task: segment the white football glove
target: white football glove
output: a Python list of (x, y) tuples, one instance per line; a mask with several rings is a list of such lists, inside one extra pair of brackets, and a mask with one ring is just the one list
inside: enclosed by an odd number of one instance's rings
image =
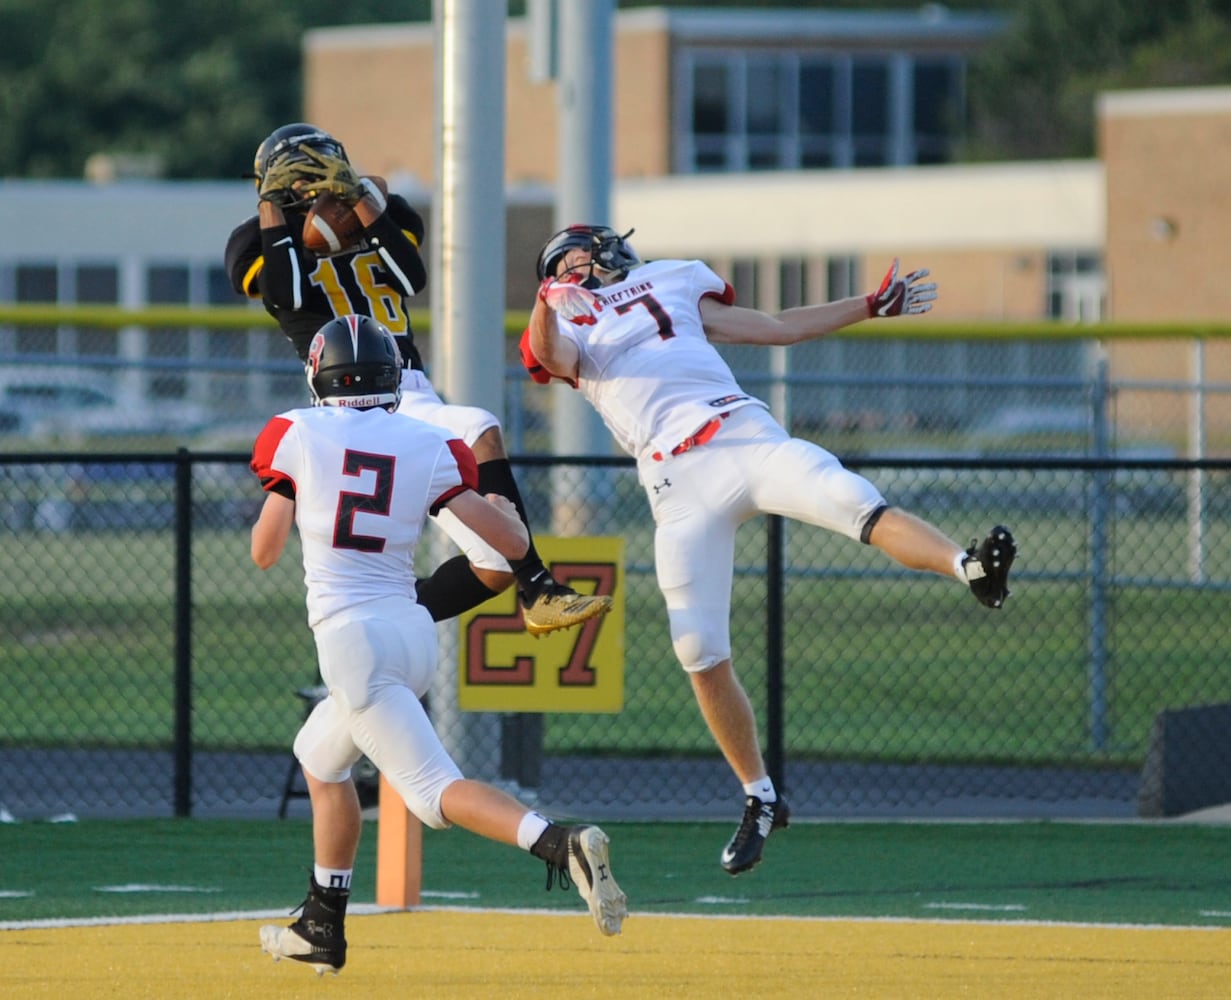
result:
[(895, 257), (877, 292), (866, 296), (869, 316), (881, 317), (924, 313), (931, 310), (933, 301), (937, 299), (937, 286), (935, 282), (919, 283), (931, 273), (928, 269), (920, 269), (898, 278), (899, 260)]
[(591, 291), (580, 284), (578, 278), (566, 278), (559, 280), (548, 278), (541, 283), (538, 294), (540, 299), (561, 317), (577, 325), (593, 325), (602, 307), (596, 296)]

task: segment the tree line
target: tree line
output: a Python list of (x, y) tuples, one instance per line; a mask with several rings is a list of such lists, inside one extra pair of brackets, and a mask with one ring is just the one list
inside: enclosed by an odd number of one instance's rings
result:
[[(0, 0), (0, 36), (6, 40), (0, 71), (0, 176), (14, 178), (81, 177), (87, 158), (94, 153), (135, 154), (156, 158), (165, 177), (184, 179), (232, 179), (248, 169), (255, 145), (276, 125), (302, 118), (302, 33), (314, 27), (430, 21), (433, 0), (293, 0), (211, 0), (210, 4), (175, 0)], [(1005, 12), (1010, 17), (1007, 32), (971, 63), (967, 81), (968, 107), (960, 155), (963, 160), (1028, 159), (1090, 156), (1094, 150), (1094, 101), (1098, 92), (1124, 88), (1215, 85), (1231, 82), (1231, 0), (950, 0), (949, 8)], [(620, 0), (618, 6), (757, 6), (745, 0)], [(775, 0), (773, 6), (853, 10), (855, 3)], [(526, 0), (509, 0), (509, 16), (523, 15)], [(876, 1), (858, 7), (905, 7), (901, 0)]]

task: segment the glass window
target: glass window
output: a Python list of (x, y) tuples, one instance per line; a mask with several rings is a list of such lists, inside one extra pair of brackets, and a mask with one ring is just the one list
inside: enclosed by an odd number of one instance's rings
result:
[(185, 304), (189, 302), (189, 272), (187, 266), (179, 265), (177, 266), (151, 266), (147, 272), (147, 301), (151, 304)]
[(779, 63), (759, 60), (748, 64), (746, 79), (746, 109), (747, 131), (750, 135), (777, 136), (788, 131), (786, 111), (782, 99), (783, 68)]
[(58, 278), (56, 266), (52, 264), (19, 264), (16, 269), (16, 301), (20, 303), (55, 303), (58, 298)]
[(753, 259), (744, 258), (732, 261), (731, 270), (731, 284), (736, 294), (736, 302), (743, 306), (754, 308), (758, 308), (757, 262)]
[(793, 308), (807, 304), (808, 300), (807, 286), (807, 262), (801, 258), (784, 258), (779, 263), (779, 309)]
[(798, 128), (801, 136), (831, 136), (835, 130), (834, 106), (836, 89), (834, 64), (828, 62), (805, 62), (800, 67), (798, 107)]
[(801, 143), (800, 162), (800, 167), (817, 169), (833, 167), (836, 163), (832, 144), (827, 143)]
[(113, 265), (79, 265), (76, 270), (76, 298), (78, 302), (91, 303), (113, 304), (118, 301), (118, 268)]
[(793, 164), (783, 162), (784, 159), (779, 141), (775, 139), (758, 141), (750, 140), (747, 144), (747, 169), (752, 170), (764, 170), (779, 169), (793, 166)]
[(1106, 280), (1101, 256), (1095, 253), (1068, 250), (1051, 252), (1048, 256), (1047, 269), (1048, 273), (1047, 304), (1049, 318), (1072, 322), (1088, 323), (1101, 321), (1106, 315)]
[(828, 259), (826, 268), (827, 272), (827, 283), (828, 287), (826, 297), (829, 301), (858, 294), (860, 283), (858, 262), (852, 257), (833, 257)]
[(698, 171), (722, 171), (727, 169), (727, 161), (725, 140), (697, 140), (694, 158), (694, 168)]
[(694, 134), (701, 136), (724, 135), (727, 131), (727, 119), (730, 100), (728, 73), (725, 65), (699, 64), (694, 67), (692, 121)]
[(949, 162), (953, 143), (964, 124), (963, 85), (964, 61), (960, 55), (934, 52), (917, 56), (904, 52), (824, 53), (802, 50), (728, 50), (713, 48), (684, 49), (681, 57), (686, 73), (682, 127), (686, 134), (676, 138), (680, 171), (822, 168)]
[(232, 289), (229, 277), (224, 267), (220, 265), (210, 265), (207, 274), (207, 287), (208, 303), (230, 305), (238, 304), (248, 301), (246, 297), (238, 294)]
[(852, 134), (856, 136), (885, 136), (889, 128), (889, 76), (887, 63), (883, 60), (854, 60), (852, 67), (852, 79), (851, 112)]

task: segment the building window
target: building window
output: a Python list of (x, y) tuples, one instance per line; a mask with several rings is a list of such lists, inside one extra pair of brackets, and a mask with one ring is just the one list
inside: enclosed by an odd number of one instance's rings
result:
[(75, 275), (76, 293), (75, 297), (77, 302), (84, 303), (115, 304), (118, 300), (119, 275), (118, 268), (112, 264), (77, 265)]
[(189, 303), (189, 292), (190, 284), (188, 266), (160, 266), (150, 266), (147, 271), (147, 301), (152, 304), (171, 304), (180, 305)]
[(960, 65), (954, 60), (937, 60), (919, 59), (914, 62), (912, 85), (913, 131), (915, 149), (915, 162), (919, 164), (940, 164), (948, 161), (950, 143), (953, 136), (960, 134), (963, 127), (963, 80)]
[(1048, 254), (1047, 267), (1047, 314), (1049, 318), (1078, 323), (1095, 323), (1104, 319), (1106, 312), (1106, 283), (1101, 256), (1097, 253), (1078, 251), (1054, 251)]
[(794, 50), (755, 53), (727, 49), (687, 48), (681, 51), (677, 72), (682, 124), (675, 138), (676, 173), (902, 165), (948, 162), (963, 121), (962, 64), (960, 57), (887, 52), (854, 56)]
[(827, 291), (826, 299), (831, 300), (854, 296), (861, 293), (862, 285), (859, 264), (856, 258), (848, 256), (836, 256), (828, 258), (826, 265)]
[(16, 269), (15, 282), (16, 302), (21, 303), (55, 303), (58, 298), (58, 289), (59, 285), (56, 264), (19, 264)]
[(893, 136), (891, 128), (889, 66), (884, 58), (860, 58), (852, 62), (850, 95), (851, 113), (851, 133), (853, 166), (884, 166), (889, 163)]
[(235, 292), (231, 284), (230, 279), (225, 267), (218, 265), (211, 265), (206, 272), (207, 303), (211, 305), (230, 305), (243, 304), (249, 301), (245, 297)]
[(809, 301), (807, 282), (808, 270), (808, 261), (802, 258), (784, 258), (778, 262), (779, 276), (779, 309), (788, 309), (808, 305)]
[(751, 308), (759, 308), (758, 263), (754, 258), (740, 258), (732, 261), (730, 271), (730, 283), (735, 292), (736, 303)]

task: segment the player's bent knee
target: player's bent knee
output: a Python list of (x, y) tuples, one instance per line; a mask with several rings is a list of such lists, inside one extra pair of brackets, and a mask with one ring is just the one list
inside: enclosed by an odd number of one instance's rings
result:
[(450, 757), (442, 749), (434, 758), (423, 762), (411, 778), (396, 771), (382, 772), (411, 812), (425, 825), (432, 829), (447, 829), (452, 823), (445, 817), (442, 804), (444, 792), (451, 784), (462, 779), (462, 774)]
[(682, 668), (688, 673), (701, 673), (711, 669), (730, 658), (729, 650), (724, 651), (711, 645), (707, 645), (700, 634), (696, 633), (673, 640), (673, 649)]
[(707, 671), (730, 657), (730, 641), (726, 625), (728, 613), (724, 610), (717, 610), (706, 613), (697, 611), (671, 610), (669, 615), (673, 648), (676, 656), (683, 669), (691, 673)]
[(884, 514), (890, 509), (888, 504), (881, 504), (872, 511), (865, 521), (860, 532), (860, 541), (864, 544), (871, 544), (871, 535), (873, 530)]

